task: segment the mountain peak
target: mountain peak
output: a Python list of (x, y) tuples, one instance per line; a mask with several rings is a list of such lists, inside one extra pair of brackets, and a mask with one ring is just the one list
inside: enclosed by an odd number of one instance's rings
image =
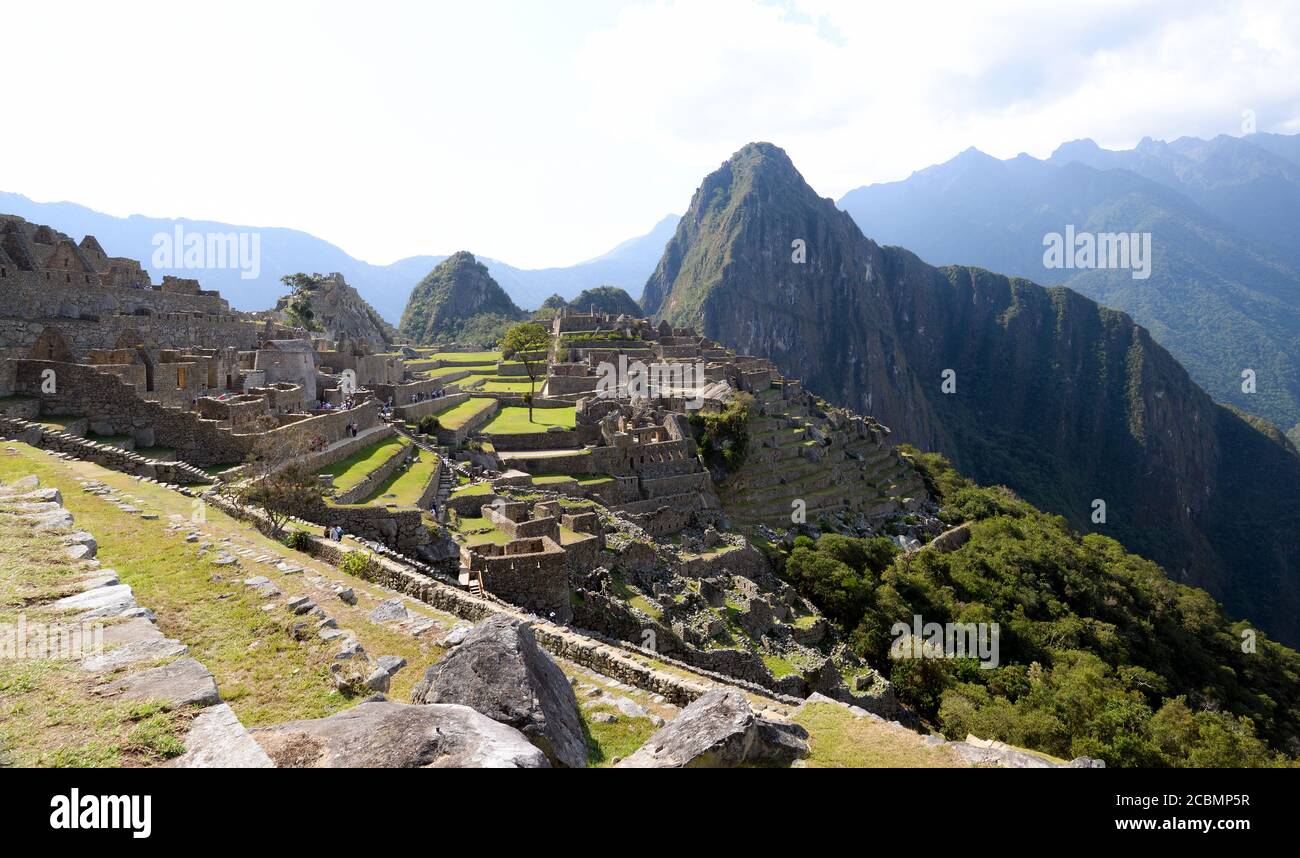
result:
[(526, 314), (518, 308), (481, 262), (467, 251), (458, 251), (439, 263), (414, 287), (402, 318), (400, 331), (420, 344), (443, 343), (467, 339), (479, 344), (490, 345), (509, 322), (524, 318)]
[(1101, 147), (1091, 138), (1082, 138), (1061, 143), (1053, 152), (1048, 161), (1074, 160), (1081, 156), (1093, 156), (1102, 151)]

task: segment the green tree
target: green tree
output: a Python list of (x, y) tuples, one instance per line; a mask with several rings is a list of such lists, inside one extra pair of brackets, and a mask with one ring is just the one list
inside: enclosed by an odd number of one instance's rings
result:
[(539, 372), (545, 369), (550, 343), (550, 334), (544, 326), (536, 322), (525, 322), (513, 325), (501, 340), (500, 345), (504, 359), (516, 358), (523, 364), (530, 381), (530, 390), (526, 398), (529, 410), (529, 422), (533, 420), (533, 402), (536, 382)]
[(292, 324), (310, 331), (320, 331), (323, 327), (314, 320), (314, 311), (311, 304), (311, 294), (319, 285), (321, 279), (320, 275), (299, 272), (294, 274), (284, 275), (280, 281), (291, 290), (284, 309), (285, 318)]

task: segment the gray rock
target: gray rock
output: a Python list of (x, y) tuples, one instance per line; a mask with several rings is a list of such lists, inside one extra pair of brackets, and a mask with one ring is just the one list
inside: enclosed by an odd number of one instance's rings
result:
[(366, 680), (365, 685), (368, 690), (384, 693), (388, 692), (391, 682), (391, 676), (389, 672), (380, 667), (376, 667)]
[(441, 645), (448, 648), (453, 648), (458, 646), (463, 643), (473, 630), (474, 626), (466, 622), (458, 622), (443, 638)]
[(382, 602), (367, 615), (371, 621), (379, 623), (404, 621), (410, 617), (409, 612), (400, 598), (391, 598)]
[(183, 755), (166, 762), (162, 767), (179, 768), (273, 768), (274, 764), (264, 750), (252, 737), (226, 703), (205, 708), (196, 716), (184, 741), (186, 750)]
[(530, 626), (506, 615), (496, 615), (478, 624), (461, 645), (428, 669), (411, 694), (413, 703), (455, 703), (467, 705), (495, 720), (521, 730), (543, 749), (553, 762), (570, 767), (585, 767), (587, 759), (587, 748), (577, 704), (572, 687), (554, 661), (538, 647)]
[(104, 694), (128, 700), (158, 702), (169, 708), (193, 705), (204, 707), (215, 705), (221, 701), (213, 675), (202, 664), (191, 658), (185, 658), (159, 667), (131, 674), (107, 685), (103, 690)]
[[(130, 607), (137, 606), (131, 586), (119, 584), (97, 588), (57, 600), (54, 606), (58, 609), (72, 611), (95, 611), (108, 608)], [(111, 614), (99, 614), (99, 616), (106, 616)]]
[(334, 656), (334, 660), (342, 660), (359, 659), (368, 661), (369, 658), (364, 648), (360, 643), (355, 640), (351, 640)]
[(301, 614), (305, 613), (315, 606), (309, 596), (301, 596), (291, 597), (284, 605), (295, 614)]
[(730, 689), (718, 689), (706, 693), (684, 709), (678, 717), (651, 736), (641, 748), (618, 764), (622, 768), (686, 767), (706, 767), (727, 768), (748, 765), (786, 765), (808, 754), (806, 731), (794, 724), (770, 721), (757, 717), (741, 692)]
[(398, 671), (407, 665), (407, 660), (401, 656), (380, 656), (376, 661), (378, 666), (391, 676), (395, 675)]
[(105, 626), (103, 640), (105, 646), (118, 646), (143, 641), (162, 640), (164, 636), (154, 623), (145, 618), (136, 618)]
[(623, 697), (617, 697), (611, 703), (618, 709), (620, 713), (627, 717), (636, 717), (643, 718), (649, 716), (649, 712), (642, 706), (629, 698)]
[(109, 569), (99, 571), (80, 580), (77, 584), (83, 592), (109, 586), (117, 586), (120, 582), (114, 570)]
[(366, 702), (323, 719), (297, 721), (251, 731), (253, 737), (279, 767), (351, 768), (356, 767), (379, 768), (546, 768), (549, 764), (546, 756), (520, 732), (461, 705), (414, 705), (380, 701)]
[(336, 594), (340, 600), (349, 605), (355, 605), (357, 602), (357, 598), (352, 588), (344, 588), (336, 590)]
[(108, 649), (101, 653), (88, 656), (82, 660), (81, 669), (93, 673), (103, 673), (142, 662), (152, 662), (187, 654), (189, 650), (187, 646), (175, 640), (160, 638), (136, 641)]

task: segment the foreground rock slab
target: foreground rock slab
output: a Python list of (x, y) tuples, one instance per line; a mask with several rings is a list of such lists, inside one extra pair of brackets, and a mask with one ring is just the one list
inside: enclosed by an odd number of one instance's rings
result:
[(163, 764), (165, 768), (271, 768), (275, 765), (264, 750), (251, 736), (227, 704), (223, 703), (203, 710), (196, 716), (184, 742), (186, 750), (184, 754)]
[(128, 675), (106, 686), (102, 693), (128, 700), (158, 702), (169, 708), (188, 706), (209, 707), (221, 702), (216, 683), (211, 673), (199, 662), (191, 658), (183, 658), (162, 666)]
[(463, 704), (503, 724), (516, 728), (533, 740), (555, 764), (576, 768), (587, 765), (587, 748), (576, 698), (568, 680), (552, 659), (538, 647), (530, 625), (502, 614), (480, 622), (460, 645), (431, 667), (411, 693), (414, 704)]
[(748, 765), (786, 766), (808, 754), (806, 730), (796, 725), (759, 718), (739, 691), (718, 689), (705, 694), (686, 707), (677, 718), (651, 736), (642, 747), (617, 765), (621, 768), (727, 768)]
[(340, 768), (361, 767), (396, 768), (549, 768), (547, 756), (518, 731), (461, 705), (412, 705), (384, 701), (365, 703), (323, 719), (297, 721), (249, 731), (278, 767)]

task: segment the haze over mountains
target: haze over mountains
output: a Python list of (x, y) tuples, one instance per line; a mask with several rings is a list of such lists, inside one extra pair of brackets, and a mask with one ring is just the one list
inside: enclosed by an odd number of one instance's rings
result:
[[(763, 355), (831, 401), (878, 417), (901, 440), (942, 452), (978, 482), (1006, 484), (1039, 507), (1063, 515), (1082, 530), (1104, 532), (1163, 565), (1172, 577), (1207, 589), (1232, 610), (1293, 645), (1300, 640), (1300, 459), (1286, 439), (1212, 401), (1176, 360), (1131, 318), (1063, 287), (1052, 288), (970, 267), (933, 268), (905, 249), (881, 246), (866, 238), (850, 216), (810, 189), (783, 150), (766, 143), (747, 145), (704, 180), (644, 291), (643, 306), (657, 318), (688, 326), (744, 353)], [(1158, 187), (1146, 191), (1154, 199), (1173, 193)], [(996, 210), (998, 197), (990, 187), (986, 206)]]
[[(1247, 137), (1181, 138), (1168, 143), (1145, 139), (1132, 150), (1109, 151), (1086, 139), (1064, 144), (1046, 161), (1024, 155), (1001, 161), (971, 148), (946, 163), (918, 171), (904, 181), (863, 187), (849, 192), (838, 202), (864, 232), (880, 242), (904, 246), (932, 264), (973, 265), (1043, 283), (1063, 283), (1103, 304), (1129, 313), (1167, 347), (1213, 397), (1274, 421), (1300, 439), (1300, 136), (1254, 134)], [(1069, 225), (1080, 233), (1150, 233), (1153, 256), (1149, 278), (1135, 279), (1130, 269), (1050, 269), (1044, 265), (1044, 235), (1063, 234)], [(1243, 371), (1255, 372), (1256, 393), (1243, 392)]]
[[(240, 270), (211, 268), (200, 271), (150, 269), (156, 281), (164, 274), (200, 278), (206, 288), (217, 289), (239, 310), (269, 309), (285, 291), (279, 277), (298, 272), (340, 273), (390, 323), (397, 325), (413, 287), (448, 256), (444, 255), (413, 256), (384, 266), (357, 260), (334, 244), (296, 229), (243, 226), (202, 220), (153, 218), (139, 215), (119, 219), (70, 202), (38, 203), (16, 193), (0, 192), (0, 212), (15, 214), (37, 223), (48, 223), (79, 240), (86, 234), (94, 234), (109, 253), (139, 260), (148, 267), (154, 252), (153, 237), (160, 232), (171, 235), (178, 224), (187, 232), (254, 232), (260, 234), (260, 270), (256, 279), (243, 279)], [(647, 234), (626, 240), (603, 255), (568, 267), (525, 269), (485, 257), (478, 257), (517, 305), (534, 310), (553, 293), (571, 299), (584, 289), (606, 284), (620, 286), (637, 297), (676, 225), (677, 215), (664, 216)]]

